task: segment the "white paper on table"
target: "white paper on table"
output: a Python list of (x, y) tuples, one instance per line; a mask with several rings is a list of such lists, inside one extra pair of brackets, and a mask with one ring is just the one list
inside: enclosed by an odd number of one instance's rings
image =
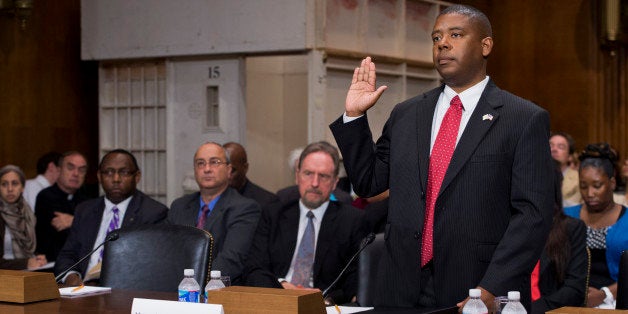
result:
[(71, 287), (59, 288), (60, 295), (63, 297), (76, 297), (89, 295), (103, 293), (107, 293), (111, 291), (111, 287), (84, 286), (78, 289), (75, 285), (75, 287)]
[[(339, 309), (341, 314), (350, 313), (356, 313), (371, 310), (375, 308), (371, 307), (362, 307), (342, 306), (338, 306)], [(335, 306), (327, 306), (326, 308), (327, 314), (338, 314), (338, 311)]]
[(150, 299), (134, 298), (132, 305), (131, 313), (136, 314), (168, 314), (175, 313), (198, 314), (224, 314), (223, 306), (219, 304), (213, 304), (197, 303), (173, 301)]

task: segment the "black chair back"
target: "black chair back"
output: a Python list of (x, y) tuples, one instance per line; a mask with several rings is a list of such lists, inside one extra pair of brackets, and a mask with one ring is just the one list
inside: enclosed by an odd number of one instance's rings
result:
[(623, 251), (620, 260), (618, 278), (617, 285), (616, 309), (624, 310), (628, 309), (628, 249), (627, 251)]
[(195, 278), (203, 288), (209, 278), (213, 243), (213, 237), (207, 231), (188, 226), (161, 224), (159, 225), (144, 225), (136, 228), (119, 230), (119, 239), (105, 244), (101, 273), (101, 285), (119, 289), (175, 292), (183, 276), (184, 269), (191, 268), (195, 270)]
[(358, 276), (357, 303), (361, 306), (373, 306), (374, 301), (375, 291), (379, 261), (384, 249), (384, 234), (379, 232), (376, 236), (375, 240), (360, 253), (358, 268)]

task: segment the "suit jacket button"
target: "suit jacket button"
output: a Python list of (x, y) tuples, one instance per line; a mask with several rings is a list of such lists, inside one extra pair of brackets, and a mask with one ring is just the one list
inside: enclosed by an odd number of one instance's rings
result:
[(425, 198), (426, 196), (424, 192), (421, 192), (421, 199), (424, 200), (425, 200)]
[(415, 232), (414, 237), (416, 239), (420, 239), (421, 237), (420, 233), (419, 232)]

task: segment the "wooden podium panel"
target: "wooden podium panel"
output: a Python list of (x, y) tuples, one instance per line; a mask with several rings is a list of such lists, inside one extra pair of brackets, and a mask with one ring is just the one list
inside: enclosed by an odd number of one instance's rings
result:
[(52, 273), (5, 270), (0, 270), (0, 301), (19, 303), (26, 303), (44, 300), (54, 299), (60, 297), (58, 288)]
[(207, 303), (222, 304), (226, 313), (230, 314), (243, 313), (282, 313), (317, 314), (326, 313), (325, 306), (321, 292), (308, 291), (304, 290), (294, 290), (270, 288), (264, 288), (237, 286), (231, 286), (223, 289), (208, 291)]

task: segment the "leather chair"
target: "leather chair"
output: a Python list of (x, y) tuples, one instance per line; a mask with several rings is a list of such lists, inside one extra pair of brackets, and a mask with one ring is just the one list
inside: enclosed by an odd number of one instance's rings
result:
[(384, 249), (384, 233), (380, 233), (376, 235), (375, 240), (360, 253), (358, 268), (358, 286), (356, 299), (358, 304), (361, 306), (373, 306), (374, 297), (375, 293), (374, 288), (376, 285), (379, 261)]
[(184, 269), (192, 267), (195, 271), (195, 278), (203, 288), (209, 278), (213, 245), (213, 237), (207, 231), (189, 226), (161, 224), (159, 225), (144, 225), (136, 228), (119, 230), (119, 239), (105, 243), (100, 282), (102, 286), (121, 289), (175, 292), (183, 276)]
[(620, 260), (618, 277), (617, 286), (616, 309), (624, 310), (628, 309), (628, 249), (627, 251), (623, 251)]

